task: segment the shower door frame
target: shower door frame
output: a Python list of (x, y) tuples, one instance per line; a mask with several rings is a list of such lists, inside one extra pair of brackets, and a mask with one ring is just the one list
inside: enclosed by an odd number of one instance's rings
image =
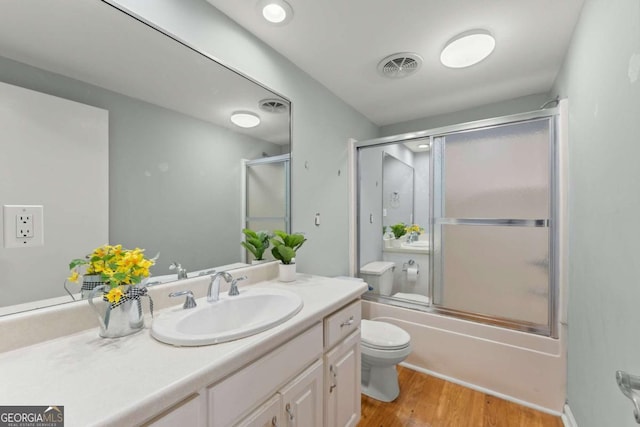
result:
[[(401, 301), (388, 297), (365, 293), (363, 299), (395, 305), (410, 309), (416, 309), (432, 313), (446, 315), (462, 319), (550, 337), (558, 338), (559, 327), (558, 323), (559, 315), (560, 282), (558, 265), (559, 261), (559, 231), (557, 225), (560, 216), (559, 187), (559, 149), (558, 142), (560, 108), (556, 107), (547, 109), (470, 122), (359, 142), (355, 143), (356, 150), (364, 147), (406, 142), (418, 139), (429, 139), (430, 148), (433, 149), (433, 139), (453, 133), (483, 129), (533, 120), (546, 118), (550, 119), (549, 164), (549, 225), (549, 283), (548, 306), (548, 325), (541, 325), (492, 316), (466, 312), (433, 305), (425, 306)], [(429, 235), (431, 251), (435, 248), (434, 235), (435, 220), (434, 215), (435, 180), (434, 154), (430, 159), (430, 201)], [(434, 287), (434, 257), (432, 251), (429, 255), (429, 296), (433, 297)], [(360, 231), (360, 196), (358, 191), (356, 201), (357, 210), (356, 219), (356, 228)], [(360, 258), (359, 237), (355, 271), (359, 273)], [(357, 178), (359, 184), (360, 176), (360, 165), (356, 155)]]
[[(244, 159), (241, 160), (241, 188), (243, 193), (241, 199), (241, 214), (242, 218), (240, 231), (248, 226), (251, 221), (284, 221), (284, 231), (291, 234), (291, 153), (284, 154), (266, 157), (252, 160)], [(283, 163), (285, 180), (285, 213), (284, 217), (252, 217), (248, 216), (248, 198), (249, 196), (247, 188), (247, 168), (256, 165), (273, 164), (276, 163)], [(241, 246), (241, 258), (242, 262), (246, 262), (247, 256), (247, 251)], [(245, 235), (241, 231), (240, 235), (243, 242)]]

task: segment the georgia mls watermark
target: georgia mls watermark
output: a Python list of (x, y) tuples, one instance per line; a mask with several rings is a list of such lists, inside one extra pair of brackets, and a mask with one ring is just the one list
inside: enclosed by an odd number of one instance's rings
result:
[(64, 406), (0, 406), (0, 427), (64, 427)]

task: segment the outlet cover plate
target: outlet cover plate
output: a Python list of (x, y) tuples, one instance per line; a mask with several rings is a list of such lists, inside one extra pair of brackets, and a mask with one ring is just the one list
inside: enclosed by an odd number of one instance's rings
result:
[[(3, 205), (3, 224), (4, 248), (32, 247), (44, 246), (43, 213), (43, 205)], [(19, 216), (25, 216), (30, 219), (30, 229), (26, 236), (21, 237), (18, 232)]]

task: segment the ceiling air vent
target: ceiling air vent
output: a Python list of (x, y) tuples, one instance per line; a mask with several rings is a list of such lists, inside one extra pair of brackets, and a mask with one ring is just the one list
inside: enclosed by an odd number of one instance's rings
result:
[(419, 55), (412, 53), (399, 53), (388, 56), (378, 63), (378, 72), (383, 76), (390, 78), (403, 78), (413, 74), (418, 71), (422, 64), (422, 59)]
[(283, 101), (279, 99), (264, 99), (259, 102), (259, 108), (264, 111), (272, 113), (285, 113), (288, 109), (288, 104)]

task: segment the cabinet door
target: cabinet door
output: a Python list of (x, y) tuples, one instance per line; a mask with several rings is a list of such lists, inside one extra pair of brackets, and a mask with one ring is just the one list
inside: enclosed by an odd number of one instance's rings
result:
[(323, 386), (323, 367), (322, 360), (317, 360), (316, 362), (282, 389), (278, 392), (282, 395), (283, 415), (287, 422), (282, 424), (291, 427), (322, 427), (323, 407), (322, 398)]
[(238, 423), (233, 425), (240, 427), (282, 427), (285, 425), (281, 416), (282, 406), (281, 395), (276, 394)]
[(361, 401), (361, 388), (360, 379), (361, 375), (360, 342), (360, 333), (358, 329), (325, 355), (325, 422), (328, 427), (355, 427), (360, 419)]

